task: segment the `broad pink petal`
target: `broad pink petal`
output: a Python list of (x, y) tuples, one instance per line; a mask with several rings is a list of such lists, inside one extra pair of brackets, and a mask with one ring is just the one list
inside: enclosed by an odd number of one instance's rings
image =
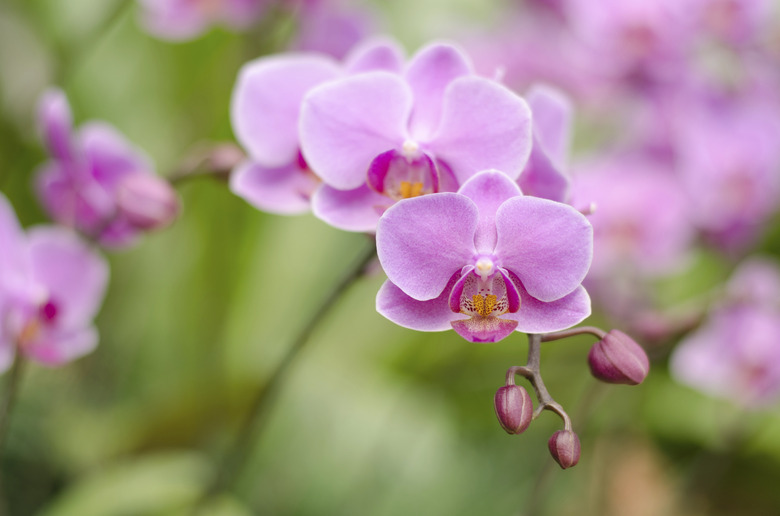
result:
[(301, 113), (300, 128), (301, 147), (305, 159), (314, 172), (322, 178), (324, 182), (338, 189), (349, 190), (357, 188), (365, 182), (368, 168), (373, 159), (383, 152), (400, 147), (406, 138), (406, 125), (412, 105), (412, 96), (408, 87), (400, 77), (384, 71), (378, 71), (361, 74), (325, 84), (314, 89), (305, 97)]
[(476, 205), (464, 196), (452, 193), (441, 193), (400, 201), (386, 211), (377, 225), (377, 245), (378, 257), (389, 279), (411, 297), (423, 301), (438, 297), (454, 273), (473, 260), (474, 250), (474, 237), (478, 221), (478, 211)]
[(50, 89), (44, 93), (39, 103), (38, 118), (48, 152), (57, 159), (62, 160), (74, 159), (73, 124), (71, 111), (65, 94), (60, 89)]
[(277, 168), (268, 168), (250, 161), (245, 161), (232, 172), (230, 178), (230, 188), (232, 192), (241, 197), (258, 209), (271, 213), (292, 215), (307, 212), (310, 208), (310, 198), (320, 182), (313, 174), (303, 170), (295, 163)]
[(403, 67), (404, 61), (404, 55), (403, 51), (395, 41), (389, 38), (372, 38), (364, 42), (355, 46), (346, 57), (344, 66), (347, 73), (354, 74), (370, 71), (381, 70), (396, 73), (400, 73)]
[(452, 321), (451, 326), (460, 336), (471, 342), (486, 343), (498, 342), (506, 337), (514, 331), (518, 325), (517, 321), (503, 318), (474, 316), (468, 319)]
[(449, 84), (444, 96), (441, 119), (438, 129), (427, 146), (437, 157), (447, 163), (461, 184), (481, 170), (494, 169), (503, 171), (513, 179), (517, 178), (524, 167), (530, 153), (532, 141), (531, 128), (531, 112), (524, 100), (506, 88), (490, 80), (478, 77), (461, 77)]
[(389, 280), (384, 283), (377, 294), (376, 303), (376, 308), (379, 313), (394, 323), (404, 327), (420, 331), (443, 331), (451, 329), (451, 321), (467, 317), (450, 311), (447, 301), (451, 284), (461, 275), (457, 272), (451, 279), (448, 285), (437, 298), (425, 301), (419, 301), (411, 298)]
[(56, 366), (61, 365), (93, 351), (96, 347), (98, 342), (98, 332), (93, 326), (60, 332), (52, 332), (46, 335), (44, 339), (32, 343), (25, 347), (25, 354), (38, 362), (48, 366)]
[(472, 66), (465, 54), (453, 46), (448, 44), (434, 43), (423, 48), (414, 55), (408, 64), (405, 74), (406, 79), (412, 90), (414, 98), (414, 108), (411, 115), (410, 124), (410, 132), (413, 138), (425, 141), (429, 139), (439, 125), (442, 109), (442, 100), (446, 88), (455, 79), (462, 76), (471, 75), (473, 71)]
[(458, 193), (471, 199), (477, 206), (479, 213), (479, 221), (475, 238), (475, 245), (478, 252), (483, 253), (492, 253), (496, 243), (496, 227), (495, 216), (500, 206), (509, 198), (522, 195), (518, 185), (505, 174), (496, 170), (482, 171), (464, 183), (459, 190)]
[(573, 326), (581, 322), (591, 314), (591, 307), (590, 298), (583, 287), (578, 287), (571, 293), (561, 298), (551, 302), (540, 301), (528, 294), (519, 282), (515, 282), (520, 294), (521, 302), (519, 310), (514, 313), (506, 313), (502, 317), (518, 321), (517, 331), (528, 333), (545, 333), (562, 330)]
[(499, 258), (500, 265), (517, 275), (531, 296), (543, 301), (552, 301), (567, 295), (580, 285), (588, 270), (592, 259), (593, 235), (592, 227), (585, 217), (571, 206), (539, 198), (524, 196), (510, 199), (501, 206), (496, 214), (497, 242), (494, 254)]
[(573, 115), (573, 109), (571, 101), (560, 91), (546, 86), (537, 85), (530, 90), (526, 96), (527, 101), (533, 114), (533, 130), (534, 134), (545, 153), (553, 162), (558, 167), (565, 165), (568, 155), (571, 137), (571, 127)]
[(282, 167), (295, 161), (299, 148), (298, 127), (300, 107), (305, 94), (317, 85), (336, 78), (341, 74), (338, 64), (331, 58), (322, 55), (301, 53), (261, 58), (249, 63), (242, 68), (233, 92), (231, 107), (231, 120), (236, 138), (256, 162), (270, 168)]
[(66, 329), (77, 329), (89, 323), (98, 310), (102, 302), (108, 279), (109, 270), (104, 258), (91, 249), (72, 232), (61, 228), (51, 227), (37, 227), (27, 232), (34, 279), (47, 289), (53, 303), (57, 305), (59, 327)]
[(374, 232), (378, 221), (380, 217), (393, 201), (387, 197), (379, 194), (372, 190), (368, 186), (363, 185), (353, 190), (338, 190), (327, 185), (321, 185), (312, 198), (312, 208), (314, 215), (334, 227), (348, 231), (361, 232)]

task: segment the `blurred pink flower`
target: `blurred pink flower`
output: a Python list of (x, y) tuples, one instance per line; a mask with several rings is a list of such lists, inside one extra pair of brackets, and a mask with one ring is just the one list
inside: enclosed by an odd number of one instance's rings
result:
[(92, 351), (99, 338), (91, 322), (102, 302), (108, 279), (108, 266), (102, 257), (84, 243), (69, 229), (53, 227), (35, 227), (25, 234), (19, 226), (12, 208), (5, 198), (0, 194), (0, 372), (8, 368), (17, 350), (32, 359), (47, 365), (59, 365)]
[(270, 4), (270, 0), (139, 0), (142, 11), (142, 22), (144, 26), (150, 33), (159, 38), (171, 40), (187, 40), (197, 37), (213, 25), (223, 25), (232, 29), (241, 30), (248, 28), (260, 18)]
[[(78, 132), (74, 131), (70, 109), (64, 93), (59, 90), (48, 90), (39, 102), (39, 120), (45, 144), (52, 158), (39, 169), (36, 182), (38, 194), (50, 216), (58, 223), (75, 229), (107, 246), (121, 246), (130, 244), (142, 230), (150, 229), (148, 224), (138, 225), (133, 217), (128, 217), (127, 204), (119, 207), (117, 196), (131, 176), (142, 175), (148, 176), (147, 181), (155, 182), (156, 191), (165, 191), (168, 205), (175, 208), (178, 203), (176, 195), (169, 184), (154, 175), (152, 164), (144, 153), (131, 144), (111, 126), (102, 122), (91, 122), (83, 125)], [(158, 227), (169, 223), (177, 210), (172, 208), (168, 220), (159, 221)]]
[(717, 308), (712, 310), (704, 324), (680, 343), (670, 358), (670, 368), (673, 376), (680, 382), (713, 396), (727, 398), (749, 407), (760, 407), (775, 402), (780, 396), (780, 282), (780, 270), (776, 263), (754, 259), (743, 263), (735, 272), (729, 284), (725, 298)]

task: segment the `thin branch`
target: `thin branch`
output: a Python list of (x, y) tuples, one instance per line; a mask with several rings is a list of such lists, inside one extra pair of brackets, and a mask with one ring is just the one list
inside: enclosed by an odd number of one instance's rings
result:
[(271, 375), (257, 393), (235, 438), (218, 469), (213, 481), (193, 508), (193, 514), (198, 514), (214, 496), (227, 489), (237, 480), (251, 455), (249, 452), (254, 444), (259, 440), (266, 427), (269, 412), (287, 373), (307, 343), (315, 329), (338, 300), (354, 282), (362, 276), (366, 267), (376, 255), (376, 247), (372, 244), (360, 257), (339, 282), (334, 286), (304, 327), (300, 331)]
[(585, 334), (589, 334), (594, 336), (601, 340), (606, 336), (606, 332), (605, 332), (599, 328), (590, 326), (584, 326), (580, 327), (577, 327), (557, 332), (545, 334), (541, 336), (541, 342), (548, 342)]
[(506, 377), (506, 384), (510, 385), (514, 383), (514, 376), (518, 374), (526, 378), (531, 384), (536, 394), (539, 404), (533, 415), (534, 420), (545, 410), (553, 411), (560, 416), (564, 423), (564, 429), (571, 431), (572, 427), (571, 419), (561, 405), (555, 401), (549, 393), (542, 378), (540, 370), (540, 354), (541, 344), (543, 337), (538, 334), (528, 334), (528, 341), (529, 345), (527, 366), (514, 366), (508, 369)]

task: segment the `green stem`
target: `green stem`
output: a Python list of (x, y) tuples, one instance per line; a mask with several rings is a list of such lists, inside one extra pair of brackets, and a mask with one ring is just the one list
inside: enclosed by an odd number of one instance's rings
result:
[(220, 465), (214, 478), (194, 507), (193, 514), (198, 514), (205, 506), (207, 502), (221, 492), (230, 488), (239, 477), (250, 456), (249, 450), (260, 438), (267, 425), (268, 414), (286, 375), (309, 340), (313, 332), (344, 292), (358, 279), (362, 276), (366, 267), (376, 255), (376, 247), (372, 244), (369, 248), (365, 249), (360, 257), (337, 284), (333, 288), (298, 334), (270, 376), (257, 393), (233, 442)]
[(25, 361), (21, 353), (17, 352), (9, 373), (9, 377), (2, 401), (0, 401), (0, 457), (2, 453), (8, 429), (11, 414), (15, 401), (17, 392), (22, 379)]
[[(0, 458), (2, 458), (4, 445), (8, 431), (12, 410), (16, 399), (19, 386), (22, 380), (25, 361), (21, 353), (17, 351), (10, 370), (6, 388), (0, 403)], [(7, 502), (4, 478), (0, 468), (0, 516), (10, 515)]]
[(56, 82), (64, 85), (71, 81), (79, 67), (85, 60), (85, 55), (92, 51), (98, 47), (97, 43), (111, 31), (121, 19), (130, 6), (134, 3), (134, 0), (117, 0), (111, 9), (101, 22), (76, 42), (60, 52), (59, 59), (60, 63), (57, 69)]

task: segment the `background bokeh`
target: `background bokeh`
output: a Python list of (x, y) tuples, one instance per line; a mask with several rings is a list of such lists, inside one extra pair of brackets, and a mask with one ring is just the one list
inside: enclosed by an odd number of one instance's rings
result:
[[(373, 299), (385, 276), (378, 267), (343, 296), (320, 325), (281, 388), (262, 439), (246, 451), (248, 466), (234, 490), (212, 503), (206, 514), (341, 515), (447, 514), (652, 515), (780, 514), (780, 413), (776, 402), (756, 411), (707, 396), (673, 381), (666, 366), (673, 339), (647, 347), (653, 363), (649, 378), (639, 387), (600, 385), (588, 372), (586, 356), (593, 339), (582, 337), (543, 345), (542, 369), (549, 391), (569, 410), (582, 441), (582, 459), (577, 467), (562, 472), (548, 455), (547, 439), (561, 424), (552, 413), (544, 413), (522, 436), (505, 435), (495, 420), (492, 401), (508, 367), (525, 363), (526, 341), (520, 333), (492, 346), (468, 343), (452, 332), (425, 334), (397, 327), (376, 313)], [(96, 322), (102, 337), (95, 353), (57, 370), (29, 364), (1, 462), (11, 514), (60, 516), (184, 514), (208, 482), (255, 393), (275, 367), (297, 331), (370, 241), (365, 236), (337, 231), (311, 216), (283, 217), (261, 213), (236, 196), (220, 180), (197, 178), (179, 185), (184, 212), (170, 229), (148, 236), (135, 248), (107, 253), (111, 268), (109, 292)], [(253, 57), (284, 50), (296, 29), (295, 16), (276, 11), (247, 33), (234, 33), (219, 27), (191, 41), (170, 43), (143, 32), (135, 2), (98, 0), (1, 0), (0, 5), (0, 190), (8, 197), (24, 227), (47, 222), (31, 186), (36, 168), (46, 159), (35, 124), (35, 103), (50, 84), (66, 91), (78, 123), (97, 118), (112, 123), (153, 158), (159, 174), (168, 175), (197, 144), (233, 140), (227, 108), (239, 66)], [(401, 41), (409, 53), (431, 38), (474, 39), (504, 19), (510, 2), (378, 0), (369, 4), (378, 27)], [(705, 249), (697, 252), (690, 266), (654, 284), (658, 297), (672, 307), (727, 280), (734, 263)], [(775, 214), (755, 244), (756, 253), (780, 257), (780, 225)], [(574, 138), (575, 155), (611, 135), (580, 120)], [(621, 325), (598, 312), (588, 321), (595, 325)]]

